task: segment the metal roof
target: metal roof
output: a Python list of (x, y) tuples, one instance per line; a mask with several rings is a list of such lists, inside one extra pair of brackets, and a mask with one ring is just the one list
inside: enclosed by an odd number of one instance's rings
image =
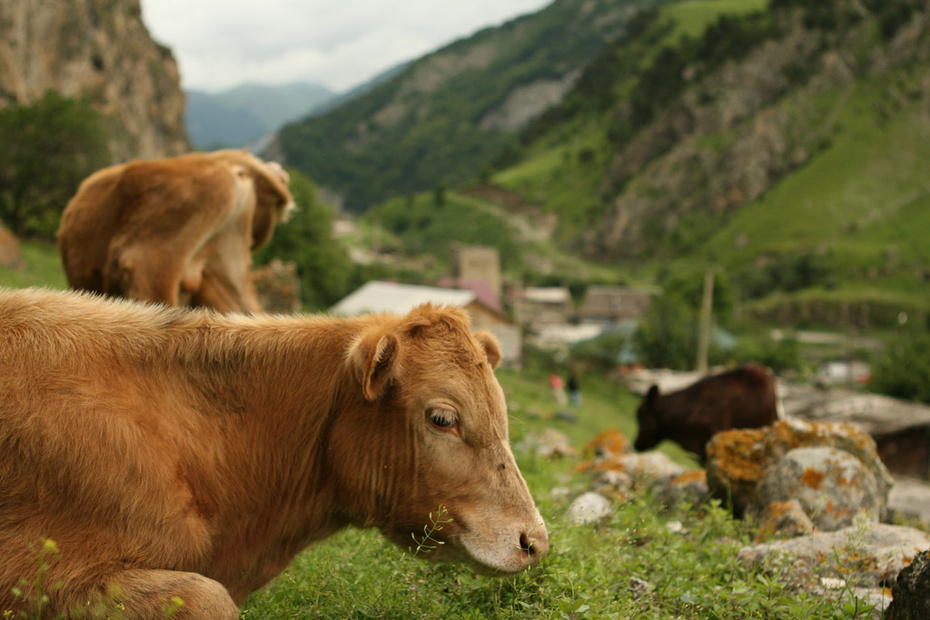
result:
[(419, 305), (427, 303), (463, 308), (476, 299), (477, 295), (472, 290), (451, 289), (378, 281), (370, 281), (340, 301), (330, 309), (333, 314), (352, 316), (368, 313), (386, 313), (404, 315)]

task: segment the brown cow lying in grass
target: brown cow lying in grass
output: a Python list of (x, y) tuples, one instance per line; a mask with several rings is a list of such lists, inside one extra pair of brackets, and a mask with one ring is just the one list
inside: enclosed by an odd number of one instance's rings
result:
[(53, 539), (61, 553), (43, 578), (50, 601), (43, 612), (75, 614), (102, 605), (123, 605), (127, 618), (162, 618), (173, 596), (185, 602), (176, 618), (237, 618), (237, 604), (280, 572), (301, 549), (348, 526), (375, 527), (404, 549), (413, 546), (440, 506), (452, 520), (433, 533), (435, 560), (466, 562), (487, 575), (510, 575), (537, 564), (548, 551), (547, 532), (510, 449), (504, 396), (492, 370), (501, 358), (497, 341), (487, 333), (470, 333), (466, 316), (459, 310), (422, 306), (404, 317), (368, 316), (354, 319), (225, 315), (97, 298), (88, 294), (0, 289), (0, 609), (33, 614), (36, 591), (11, 592), (24, 579), (35, 578), (35, 558), (45, 539)]
[(70, 287), (75, 289), (172, 305), (207, 306), (222, 312), (261, 312), (252, 282), (251, 253), (269, 241), (277, 224), (285, 220), (293, 206), (286, 173), (277, 163), (266, 163), (242, 150), (223, 150), (210, 153), (194, 153), (168, 159), (134, 161), (100, 170), (86, 179), (64, 210), (58, 234), (59, 250)]

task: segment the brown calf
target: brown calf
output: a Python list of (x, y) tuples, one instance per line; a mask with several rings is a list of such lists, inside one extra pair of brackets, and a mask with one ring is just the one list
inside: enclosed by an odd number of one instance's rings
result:
[(237, 604), (280, 572), (301, 549), (348, 526), (376, 527), (389, 539), (406, 548), (442, 506), (453, 520), (432, 535), (445, 543), (432, 551), (432, 559), (467, 562), (483, 573), (507, 576), (537, 564), (549, 549), (546, 529), (511, 453), (504, 396), (492, 370), (501, 357), (497, 342), (487, 333), (472, 334), (462, 311), (424, 306), (403, 317), (369, 316), (360, 318), (231, 316), (98, 298), (88, 294), (0, 290), (0, 611), (35, 612), (28, 601), (10, 593), (20, 579), (35, 576), (34, 554), (46, 538), (55, 541), (61, 554), (45, 578), (51, 598), (46, 612), (72, 614), (103, 601), (123, 604), (127, 618), (161, 618), (171, 596), (185, 601), (177, 618), (237, 618)]
[(681, 390), (660, 396), (658, 386), (653, 384), (643, 399), (637, 411), (639, 430), (634, 446), (637, 451), (649, 450), (667, 438), (700, 457), (702, 463), (706, 458), (705, 445), (716, 432), (736, 428), (755, 428), (770, 425), (777, 419), (775, 386), (771, 370), (757, 365), (747, 365), (718, 375), (708, 376)]
[(98, 171), (85, 180), (64, 210), (58, 234), (59, 250), (70, 287), (75, 289), (173, 305), (209, 306), (221, 312), (261, 312), (252, 283), (251, 253), (269, 241), (275, 226), (286, 218), (293, 205), (286, 172), (276, 163), (266, 163), (242, 150), (223, 150), (210, 153), (195, 153), (168, 159), (129, 162)]

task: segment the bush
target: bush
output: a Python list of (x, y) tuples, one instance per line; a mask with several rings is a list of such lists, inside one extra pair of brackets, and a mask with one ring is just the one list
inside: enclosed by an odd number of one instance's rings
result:
[(17, 236), (32, 236), (53, 240), (59, 223), (62, 210), (83, 179), (94, 171), (105, 166), (110, 157), (106, 134), (101, 124), (99, 115), (87, 101), (68, 99), (50, 90), (41, 100), (29, 106), (12, 106), (0, 110), (0, 182), (0, 218)]
[(311, 180), (296, 170), (288, 170), (291, 176), (290, 188), (298, 209), (289, 222), (279, 225), (269, 243), (255, 254), (255, 264), (263, 264), (274, 258), (296, 262), (301, 284), (301, 299), (307, 310), (318, 310), (327, 308), (348, 293), (352, 282), (353, 268), (350, 258), (342, 247), (332, 236), (332, 226), (335, 215), (333, 209), (317, 197), (316, 187)]
[(756, 339), (741, 339), (734, 352), (734, 356), (739, 363), (755, 362), (770, 368), (775, 372), (780, 374), (786, 371), (800, 371), (803, 367), (798, 340), (791, 338), (785, 338), (775, 341), (767, 337)]
[(690, 369), (694, 363), (697, 347), (698, 333), (696, 312), (679, 299), (668, 295), (664, 295), (655, 299), (640, 321), (639, 326), (633, 337), (639, 361), (647, 366), (675, 369)]
[(632, 333), (628, 330), (621, 330), (617, 329), (606, 332), (597, 337), (577, 343), (571, 346), (570, 351), (571, 358), (584, 363), (586, 367), (604, 372), (609, 372), (619, 365), (633, 362)]
[(930, 349), (930, 332), (922, 328), (909, 330), (899, 335), (886, 344), (885, 350), (872, 363), (872, 378), (869, 384), (870, 390), (893, 397), (923, 402), (930, 404), (930, 357), (927, 353)]

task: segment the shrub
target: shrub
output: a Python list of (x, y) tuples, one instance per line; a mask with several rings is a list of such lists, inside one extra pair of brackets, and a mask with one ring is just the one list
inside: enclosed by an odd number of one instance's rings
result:
[(326, 308), (349, 292), (353, 271), (351, 260), (343, 248), (332, 236), (332, 226), (335, 215), (332, 207), (318, 199), (314, 183), (297, 170), (289, 170), (291, 177), (290, 188), (298, 209), (289, 222), (279, 225), (268, 245), (255, 253), (255, 264), (263, 264), (274, 258), (295, 261), (301, 284), (301, 297), (305, 308), (314, 310)]
[(885, 350), (872, 362), (872, 378), (868, 387), (873, 391), (899, 398), (930, 403), (930, 358), (927, 354), (930, 349), (930, 331), (915, 328), (899, 335), (886, 344)]
[(106, 165), (110, 157), (106, 134), (101, 124), (99, 115), (86, 101), (65, 98), (50, 90), (42, 99), (28, 106), (12, 106), (0, 110), (0, 183), (0, 218), (17, 236), (34, 236), (52, 240), (59, 223), (61, 212), (81, 181), (92, 172)]

